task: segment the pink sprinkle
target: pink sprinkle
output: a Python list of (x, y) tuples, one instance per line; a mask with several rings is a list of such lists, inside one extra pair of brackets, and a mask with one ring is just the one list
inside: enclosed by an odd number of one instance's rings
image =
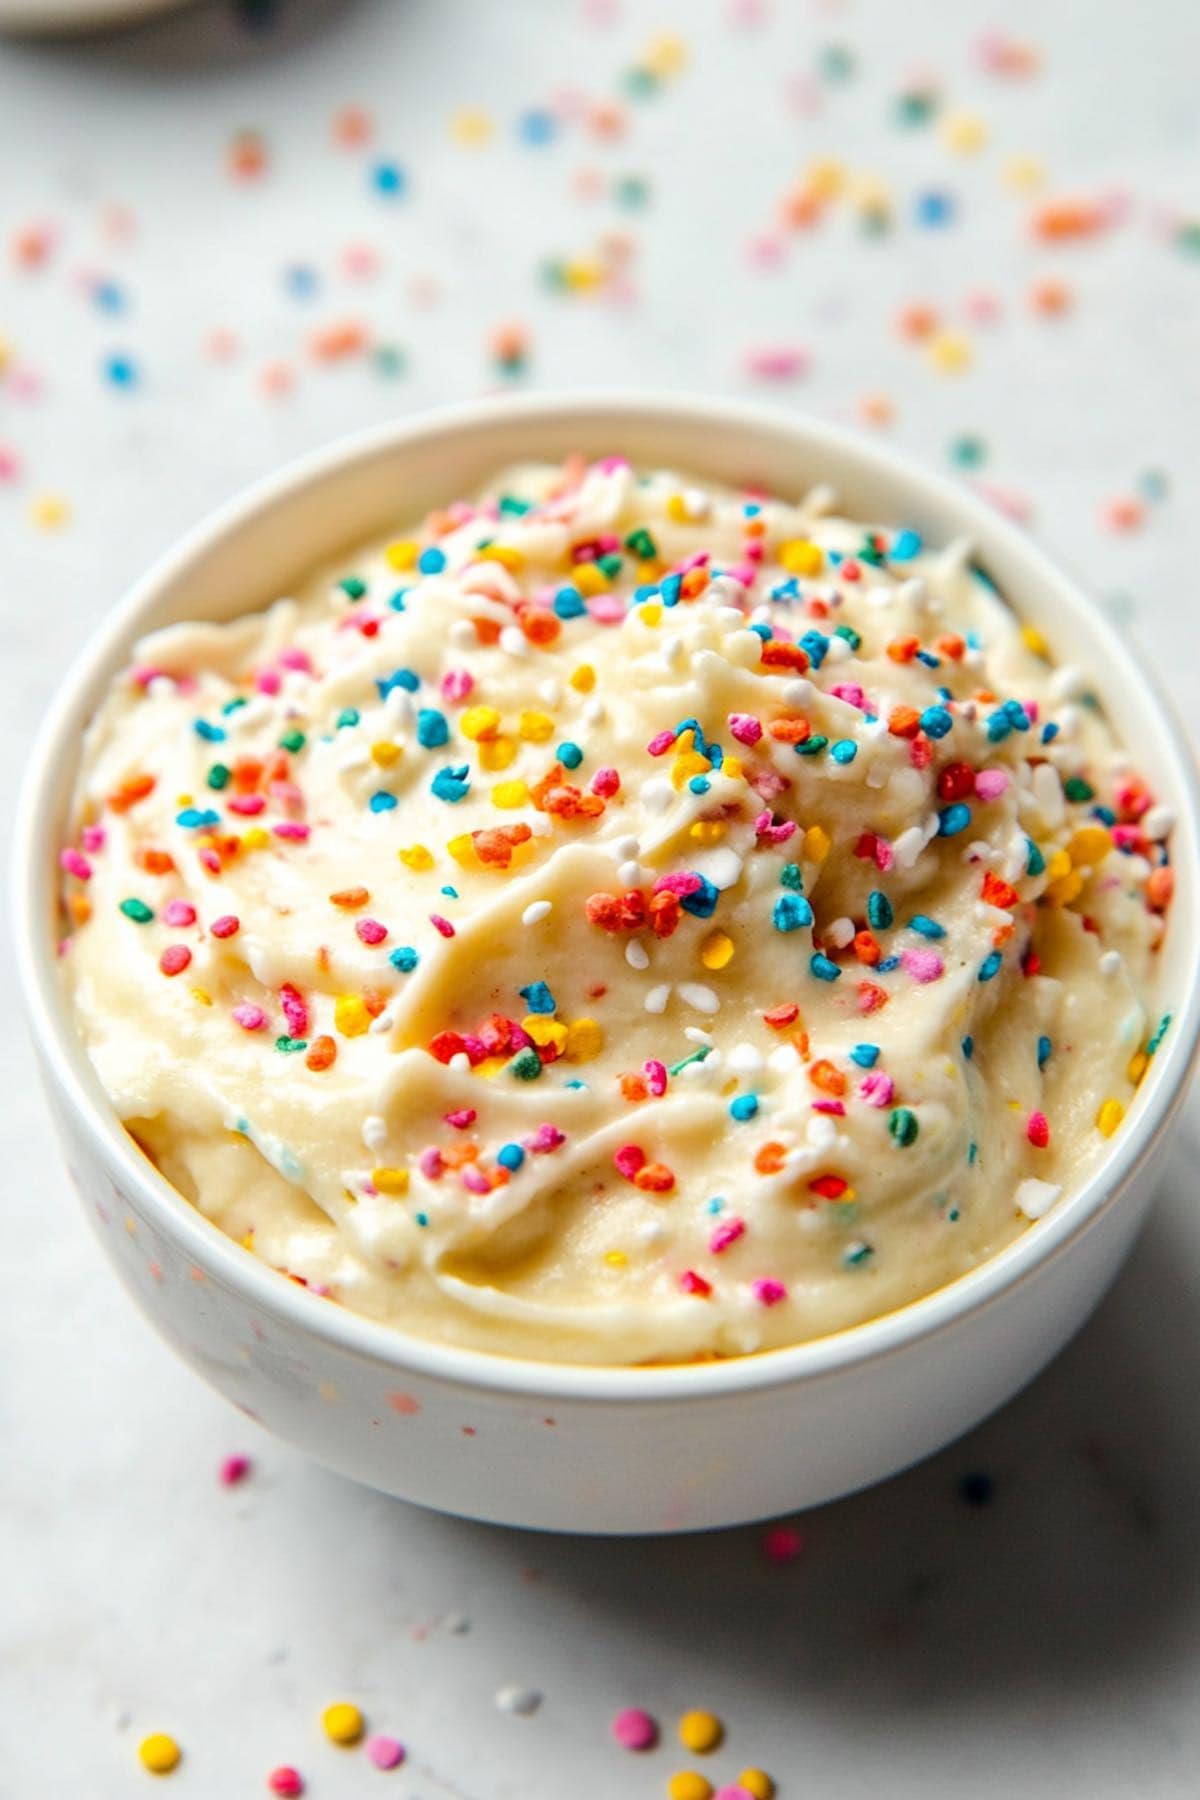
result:
[(265, 808), (266, 802), (264, 797), (260, 795), (234, 795), (227, 803), (228, 810), (240, 816), (258, 816)]
[(565, 1134), (561, 1129), (550, 1123), (543, 1123), (532, 1133), (522, 1139), (523, 1148), (534, 1154), (543, 1154), (554, 1151), (565, 1142)]
[(267, 1779), (268, 1791), (282, 1800), (295, 1800), (304, 1793), (304, 1781), (298, 1770), (291, 1766), (282, 1765), (271, 1771)]
[(821, 1099), (812, 1102), (812, 1110), (831, 1116), (845, 1116), (845, 1108), (842, 1100), (832, 1099)]
[(802, 1532), (795, 1525), (779, 1524), (766, 1528), (760, 1540), (761, 1549), (768, 1562), (777, 1567), (787, 1566), (796, 1561), (803, 1555), (806, 1545)]
[(770, 812), (764, 811), (756, 817), (755, 826), (757, 839), (776, 845), (785, 842), (795, 833), (797, 826), (793, 821), (785, 821), (774, 825)]
[(603, 593), (591, 597), (588, 602), (588, 614), (594, 622), (600, 624), (620, 624), (625, 616), (625, 601), (621, 596), (609, 593)]
[(1136, 849), (1142, 834), (1137, 826), (1126, 824), (1117, 824), (1110, 829), (1114, 845), (1119, 849), (1128, 850)]
[(975, 793), (984, 802), (998, 799), (1010, 786), (1010, 776), (1004, 769), (984, 769), (977, 772), (975, 778)]
[(308, 1008), (299, 991), (291, 983), (284, 983), (280, 991), (280, 1003), (288, 1027), (289, 1035), (294, 1039), (303, 1038), (307, 1033), (309, 1022)]
[(364, 944), (373, 946), (381, 943), (388, 937), (388, 928), (380, 922), (371, 918), (363, 918), (355, 922), (355, 933)]
[(612, 1721), (610, 1729), (613, 1737), (622, 1748), (634, 1752), (643, 1752), (654, 1748), (658, 1742), (659, 1732), (657, 1724), (651, 1715), (638, 1708), (628, 1708), (618, 1713)]
[(756, 1299), (760, 1304), (770, 1307), (782, 1302), (787, 1296), (786, 1285), (774, 1278), (763, 1278), (752, 1282), (752, 1290)]
[(270, 696), (277, 696), (282, 684), (281, 677), (275, 669), (266, 669), (259, 672), (255, 679), (255, 685), (258, 692)]
[(166, 946), (161, 955), (159, 961), (160, 970), (165, 976), (172, 977), (184, 971), (192, 961), (192, 952), (187, 946), (180, 944)]
[(693, 872), (679, 871), (662, 875), (654, 883), (654, 892), (669, 892), (681, 898), (687, 897), (700, 891), (702, 884), (701, 878)]
[(233, 1454), (223, 1460), (219, 1469), (219, 1481), (226, 1486), (238, 1485), (250, 1472), (252, 1465), (249, 1457), (242, 1454)]
[(441, 692), (444, 699), (453, 702), (460, 702), (468, 698), (474, 689), (475, 680), (472, 674), (464, 669), (448, 670), (441, 680)]
[(886, 838), (876, 835), (873, 846), (873, 854), (877, 867), (882, 871), (887, 872), (892, 868), (894, 857), (892, 844)]
[(431, 1146), (422, 1151), (418, 1158), (418, 1167), (421, 1173), (428, 1179), (440, 1179), (445, 1169), (444, 1161), (439, 1150)]
[(293, 671), (300, 671), (311, 674), (313, 670), (313, 664), (307, 652), (298, 647), (283, 649), (278, 658), (279, 665)]
[(454, 925), (440, 914), (430, 914), (430, 921), (438, 932), (446, 939), (454, 938), (456, 934)]
[(463, 1045), (471, 1065), (475, 1066), (487, 1059), (490, 1053), (488, 1047), (482, 1038), (474, 1034), (466, 1034), (463, 1039)]
[(668, 1072), (666, 1066), (659, 1059), (649, 1059), (642, 1065), (648, 1091), (654, 1097), (660, 1097), (666, 1092), (668, 1083)]
[(659, 757), (666, 753), (674, 744), (676, 740), (676, 735), (672, 730), (667, 730), (655, 735), (647, 745), (647, 751), (652, 756)]
[(617, 769), (607, 767), (597, 770), (593, 776), (589, 785), (592, 793), (604, 798), (609, 798), (618, 792), (620, 787), (620, 775)]
[(714, 1254), (720, 1254), (740, 1239), (744, 1235), (746, 1228), (744, 1221), (739, 1218), (732, 1218), (717, 1225), (709, 1239), (709, 1251)]
[(404, 1762), (406, 1754), (405, 1746), (397, 1739), (384, 1735), (373, 1735), (367, 1739), (365, 1746), (366, 1755), (376, 1768), (383, 1770), (391, 1770)]
[(273, 834), (280, 838), (297, 841), (304, 841), (310, 836), (310, 827), (306, 824), (284, 821), (272, 827)]
[(829, 692), (859, 710), (864, 710), (866, 703), (865, 693), (861, 685), (854, 683), (841, 683), (830, 686)]
[(763, 727), (759, 720), (751, 714), (735, 713), (728, 716), (728, 722), (731, 733), (735, 739), (747, 747), (751, 747), (759, 741), (763, 734)]
[(83, 849), (90, 853), (98, 853), (104, 848), (106, 837), (105, 828), (99, 825), (90, 825), (83, 828), (80, 835)]
[(491, 1191), (487, 1176), (474, 1164), (466, 1164), (461, 1172), (461, 1179), (464, 1187), (470, 1192), (481, 1195)]
[(646, 1163), (646, 1153), (636, 1144), (627, 1144), (618, 1148), (614, 1155), (614, 1164), (620, 1174), (630, 1181)]
[(754, 1796), (749, 1789), (739, 1783), (725, 1784), (715, 1792), (714, 1800), (754, 1800)]
[(189, 902), (182, 899), (172, 899), (164, 907), (162, 916), (165, 923), (173, 927), (184, 927), (192, 925), (196, 919), (196, 908)]
[(267, 1015), (260, 1006), (246, 1001), (233, 1008), (232, 1016), (237, 1024), (247, 1031), (256, 1031), (262, 1029), (267, 1023)]
[(709, 1297), (712, 1292), (712, 1285), (695, 1271), (686, 1269), (679, 1277), (679, 1286), (682, 1292), (697, 1297)]
[(198, 850), (197, 857), (202, 867), (208, 872), (214, 875), (219, 875), (221, 871), (220, 857), (216, 851), (208, 845)]
[(210, 933), (219, 939), (225, 939), (234, 936), (240, 928), (240, 921), (235, 915), (222, 915), (210, 923), (209, 929)]
[(1050, 1128), (1046, 1115), (1040, 1111), (1036, 1111), (1030, 1114), (1027, 1124), (1027, 1136), (1030, 1143), (1037, 1148), (1047, 1148), (1050, 1138)]
[(807, 350), (795, 345), (765, 345), (747, 350), (743, 359), (746, 372), (756, 379), (772, 381), (786, 381), (796, 379), (806, 374), (810, 366), (810, 358)]
[(881, 1071), (873, 1071), (865, 1075), (859, 1086), (859, 1095), (868, 1104), (877, 1108), (882, 1108), (890, 1104), (894, 1093), (894, 1083), (891, 1076)]
[(459, 1130), (467, 1129), (477, 1118), (477, 1111), (473, 1108), (459, 1108), (444, 1115), (445, 1122)]
[(754, 584), (757, 572), (753, 563), (743, 562), (731, 566), (726, 572), (736, 580), (745, 588), (750, 589)]
[(901, 953), (901, 965), (918, 983), (927, 984), (940, 978), (944, 972), (944, 961), (938, 954), (930, 950), (906, 949)]
[(66, 848), (60, 851), (59, 861), (60, 866), (65, 872), (74, 876), (83, 881), (90, 880), (92, 873), (91, 865), (78, 849)]

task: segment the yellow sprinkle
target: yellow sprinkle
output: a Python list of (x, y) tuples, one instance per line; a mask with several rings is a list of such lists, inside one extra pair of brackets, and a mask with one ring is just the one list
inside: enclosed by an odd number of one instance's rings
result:
[(844, 165), (833, 157), (823, 157), (814, 160), (809, 166), (804, 183), (809, 192), (820, 198), (834, 199), (843, 191), (846, 183), (846, 170)]
[(384, 553), (385, 559), (393, 570), (400, 572), (410, 570), (416, 566), (420, 553), (420, 544), (412, 540), (397, 540), (387, 546)]
[(562, 274), (566, 286), (573, 291), (586, 291), (594, 289), (600, 285), (604, 278), (604, 267), (595, 260), (578, 258), (569, 260), (563, 266)]
[(610, 1250), (604, 1254), (604, 1263), (615, 1267), (627, 1267), (628, 1259), (624, 1252), (617, 1250)]
[(493, 132), (493, 123), (489, 114), (479, 108), (465, 107), (455, 110), (451, 120), (451, 134), (456, 142), (465, 148), (479, 148), (489, 140)]
[(555, 726), (553, 718), (545, 712), (528, 710), (521, 712), (518, 729), (519, 735), (524, 741), (538, 743), (547, 741), (554, 734)]
[(205, 989), (198, 987), (194, 987), (191, 991), (193, 998), (200, 1004), (207, 1006), (212, 1006), (212, 996)]
[(1108, 1098), (1102, 1102), (1096, 1117), (1097, 1128), (1105, 1138), (1111, 1138), (1122, 1122), (1125, 1115), (1125, 1108), (1116, 1098)]
[(1081, 826), (1073, 835), (1066, 848), (1071, 862), (1075, 867), (1086, 866), (1094, 868), (1106, 857), (1112, 848), (1112, 840), (1109, 832), (1100, 824)]
[(699, 1710), (693, 1710), (684, 1714), (679, 1721), (678, 1732), (680, 1740), (686, 1748), (700, 1754), (708, 1753), (719, 1747), (724, 1735), (724, 1728), (719, 1718), (710, 1712)]
[(522, 807), (528, 799), (528, 787), (524, 780), (512, 779), (498, 784), (492, 789), (491, 796), (493, 805), (501, 809), (510, 810)]
[(28, 515), (31, 522), (37, 529), (47, 531), (58, 529), (66, 523), (70, 515), (69, 504), (62, 495), (52, 492), (46, 492), (33, 497), (29, 504)]
[(254, 1252), (255, 1236), (254, 1229), (250, 1228), (243, 1236), (240, 1240), (241, 1247), (250, 1252)]
[(1044, 892), (1044, 899), (1054, 907), (1065, 907), (1078, 897), (1083, 887), (1083, 876), (1076, 870), (1071, 870), (1068, 874), (1049, 884)]
[(779, 562), (789, 573), (799, 576), (814, 576), (820, 573), (824, 565), (824, 554), (821, 547), (805, 539), (792, 539), (781, 545), (779, 551)]
[(597, 1021), (589, 1017), (582, 1017), (568, 1024), (565, 1051), (567, 1059), (573, 1061), (589, 1061), (600, 1053), (604, 1045), (604, 1033)]
[(577, 589), (585, 598), (607, 592), (610, 584), (603, 570), (595, 562), (584, 562), (576, 565), (573, 570), (573, 582)]
[(1139, 1050), (1131, 1059), (1127, 1067), (1127, 1077), (1133, 1086), (1139, 1085), (1149, 1064), (1149, 1058), (1145, 1050)]
[(348, 994), (338, 996), (335, 1004), (334, 1015), (336, 1028), (344, 1037), (351, 1038), (365, 1034), (369, 1028), (371, 1020), (370, 1014), (360, 996)]
[(700, 959), (704, 967), (710, 970), (721, 970), (731, 962), (735, 953), (735, 947), (732, 939), (724, 931), (715, 931), (701, 944)]
[(672, 521), (679, 523), (687, 523), (690, 515), (683, 494), (675, 493), (668, 497), (665, 504), (667, 515)]
[(707, 758), (695, 752), (687, 752), (674, 758), (671, 775), (673, 786), (679, 791), (696, 774), (709, 774), (710, 764)]
[(727, 834), (728, 826), (723, 820), (698, 820), (689, 829), (689, 837), (698, 843), (709, 844), (718, 842)]
[(373, 762), (382, 767), (389, 767), (396, 763), (404, 753), (401, 746), (389, 740), (379, 740), (372, 744), (370, 752)]
[(803, 840), (804, 854), (808, 860), (818, 863), (824, 862), (831, 848), (831, 841), (827, 833), (820, 826), (812, 826), (805, 831)]
[(508, 1067), (509, 1058), (505, 1056), (495, 1056), (483, 1060), (474, 1067), (472, 1072), (477, 1076), (487, 1078), (492, 1078)]
[(970, 341), (961, 333), (950, 331), (941, 331), (933, 334), (928, 341), (927, 356), (934, 369), (940, 374), (953, 375), (961, 373), (970, 367), (973, 357)]
[(405, 1168), (389, 1167), (380, 1167), (373, 1170), (371, 1178), (373, 1186), (381, 1193), (389, 1195), (402, 1195), (408, 1192), (410, 1181), (409, 1171)]
[(649, 628), (655, 629), (661, 624), (664, 610), (660, 602), (654, 601), (649, 601), (638, 607), (636, 617)]
[(1036, 626), (1026, 624), (1021, 627), (1020, 635), (1025, 646), (1034, 654), (1043, 658), (1049, 658), (1051, 653), (1049, 645), (1043, 633)]
[(156, 1774), (167, 1774), (174, 1770), (181, 1760), (182, 1752), (177, 1742), (167, 1734), (155, 1733), (143, 1738), (138, 1749), (139, 1760), (147, 1770)]
[(193, 802), (193, 796), (189, 793), (181, 793), (176, 796), (176, 806), (180, 808), (189, 807)]
[(741, 779), (743, 775), (743, 765), (739, 758), (726, 756), (723, 762), (720, 774), (731, 780)]
[(772, 1778), (764, 1771), (754, 1766), (742, 1771), (738, 1778), (738, 1784), (749, 1792), (757, 1800), (772, 1800), (775, 1793), (775, 1784)]
[(684, 1770), (673, 1774), (669, 1779), (667, 1789), (669, 1800), (712, 1800), (713, 1787), (706, 1777), (696, 1771)]
[(408, 868), (415, 871), (427, 871), (435, 867), (435, 859), (425, 846), (418, 843), (398, 851), (399, 860)]
[(502, 734), (490, 739), (480, 741), (478, 754), (481, 769), (487, 772), (499, 772), (511, 765), (517, 754), (518, 747), (515, 738)]
[(572, 673), (568, 679), (570, 685), (580, 692), (590, 692), (594, 689), (596, 681), (596, 672), (593, 666), (589, 664), (581, 664)]
[(1017, 191), (1028, 192), (1040, 187), (1045, 181), (1045, 166), (1037, 157), (1027, 154), (1021, 154), (1009, 158), (1004, 165), (1003, 175), (1006, 185)]
[(351, 1703), (333, 1703), (322, 1712), (322, 1726), (330, 1740), (341, 1745), (353, 1745), (359, 1741), (365, 1729), (365, 1720), (359, 1708)]
[(448, 840), (446, 847), (449, 854), (462, 868), (473, 868), (477, 862), (471, 833), (465, 833)]
[(519, 572), (524, 566), (525, 559), (522, 553), (514, 546), (491, 544), (477, 553), (477, 560), (494, 561), (513, 573)]
[(1069, 873), (1071, 868), (1071, 860), (1066, 850), (1060, 848), (1052, 853), (1046, 862), (1046, 873), (1049, 881), (1054, 881), (1060, 879)]
[(965, 155), (975, 154), (984, 147), (989, 136), (986, 122), (975, 113), (956, 112), (948, 115), (943, 122), (940, 135), (945, 148), (954, 154)]
[(531, 1014), (522, 1019), (522, 1028), (529, 1036), (534, 1044), (540, 1047), (552, 1046), (560, 1053), (565, 1049), (568, 1037), (567, 1027), (557, 1020), (546, 1015)]
[(0, 333), (0, 375), (4, 374), (11, 361), (13, 353), (12, 341)]
[(269, 832), (264, 827), (251, 827), (241, 834), (241, 846), (247, 850), (260, 850), (268, 847), (271, 841)]
[(675, 33), (659, 33), (653, 37), (647, 45), (641, 59), (642, 66), (661, 78), (665, 78), (677, 74), (686, 66), (688, 59), (687, 43)]
[(501, 721), (501, 715), (495, 708), (485, 705), (478, 705), (467, 708), (460, 720), (460, 729), (463, 735), (472, 740), (480, 740), (495, 737)]

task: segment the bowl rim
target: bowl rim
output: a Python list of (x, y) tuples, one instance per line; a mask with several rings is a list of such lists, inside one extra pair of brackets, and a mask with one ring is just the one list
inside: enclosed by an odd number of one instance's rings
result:
[(893, 1311), (823, 1337), (743, 1356), (692, 1364), (641, 1366), (556, 1362), (444, 1344), (320, 1300), (245, 1252), (166, 1181), (122, 1126), (101, 1088), (67, 1013), (45, 910), (50, 844), (46, 822), (58, 809), (60, 747), (77, 718), (94, 712), (103, 665), (141, 634), (159, 596), (215, 545), (268, 509), (297, 498), (334, 475), (429, 438), (507, 422), (535, 431), (588, 416), (592, 423), (640, 420), (792, 436), (806, 451), (851, 459), (876, 480), (922, 490), (932, 508), (1019, 568), (1022, 583), (1061, 599), (1070, 615), (1081, 615), (1100, 655), (1129, 672), (1137, 705), (1150, 722), (1181, 826), (1186, 861), (1186, 902), (1195, 916), (1200, 888), (1200, 782), (1184, 731), (1155, 676), (1076, 583), (1034, 542), (977, 497), (919, 462), (817, 418), (737, 399), (677, 394), (585, 391), (490, 397), (419, 412), (353, 433), (290, 461), (219, 506), (152, 563), (76, 656), (50, 705), (29, 756), (15, 823), (12, 866), (14, 936), (20, 985), (46, 1080), (55, 1084), (105, 1160), (136, 1191), (153, 1224), (195, 1264), (249, 1302), (340, 1352), (367, 1359), (397, 1376), (415, 1376), (498, 1393), (607, 1403), (666, 1402), (751, 1392), (822, 1378), (928, 1339), (995, 1303), (1069, 1249), (1095, 1218), (1118, 1200), (1154, 1149), (1181, 1102), (1200, 1041), (1200, 932), (1193, 931), (1186, 995), (1138, 1093), (1138, 1114), (1072, 1193), (998, 1253), (942, 1287)]

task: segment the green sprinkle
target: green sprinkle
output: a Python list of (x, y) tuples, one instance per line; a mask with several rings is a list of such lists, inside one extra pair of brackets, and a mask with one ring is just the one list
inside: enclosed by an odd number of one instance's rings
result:
[(709, 1055), (712, 1047), (708, 1045), (702, 1045), (694, 1052), (669, 1068), (669, 1073), (672, 1077), (676, 1076), (686, 1067), (694, 1063), (703, 1062)]
[(842, 1260), (844, 1266), (848, 1268), (858, 1267), (867, 1262), (874, 1253), (872, 1246), (863, 1241), (859, 1240), (848, 1246), (843, 1253)]
[(916, 1139), (919, 1132), (919, 1125), (915, 1113), (910, 1109), (901, 1107), (894, 1110), (889, 1117), (888, 1126), (889, 1132), (899, 1147), (909, 1147)]
[(627, 536), (624, 541), (624, 548), (641, 560), (651, 560), (657, 557), (657, 548), (649, 531), (644, 528), (638, 528)]
[(137, 898), (127, 898), (121, 902), (119, 910), (128, 918), (140, 924), (148, 923), (154, 919), (154, 912), (146, 903)]
[(357, 601), (363, 598), (367, 592), (367, 583), (358, 576), (347, 576), (337, 584), (351, 601)]
[(305, 747), (306, 739), (304, 732), (296, 730), (290, 730), (279, 741), (279, 747), (291, 753), (298, 752)]
[(221, 763), (215, 763), (209, 770), (206, 777), (208, 788), (219, 791), (225, 788), (231, 778), (231, 770), (225, 765)]
[(1073, 802), (1080, 803), (1089, 801), (1094, 798), (1094, 790), (1082, 777), (1072, 776), (1064, 784), (1064, 793), (1067, 799)]
[(276, 1050), (285, 1054), (291, 1054), (303, 1051), (308, 1048), (308, 1041), (283, 1035), (277, 1038), (275, 1042)]
[(524, 1082), (538, 1079), (542, 1072), (542, 1063), (535, 1049), (527, 1045), (508, 1063), (508, 1072)]
[(794, 748), (797, 755), (804, 756), (815, 756), (825, 750), (829, 742), (828, 737), (818, 734), (814, 734), (805, 740), (796, 744)]
[(861, 635), (852, 627), (846, 624), (838, 624), (833, 634), (843, 639), (854, 652), (860, 649), (862, 642)]

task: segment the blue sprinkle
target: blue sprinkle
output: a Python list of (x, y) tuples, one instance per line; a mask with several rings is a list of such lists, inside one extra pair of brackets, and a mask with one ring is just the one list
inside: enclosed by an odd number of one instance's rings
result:
[(1016, 699), (1010, 699), (1004, 703), (1002, 710), (1009, 719), (1015, 730), (1023, 731), (1029, 729), (1031, 721), (1023, 706)]
[(220, 742), (225, 741), (227, 734), (224, 728), (213, 724), (203, 719), (195, 719), (194, 724), (194, 729), (197, 735), (207, 742)]
[(393, 689), (400, 688), (411, 693), (416, 692), (420, 685), (420, 678), (414, 670), (407, 668), (398, 668), (389, 675), (376, 681), (376, 685), (381, 699), (386, 699)]
[(725, 1202), (724, 1197), (711, 1197), (705, 1204), (705, 1210), (711, 1215), (719, 1215), (725, 1206)]
[(664, 606), (673, 607), (679, 602), (682, 584), (682, 576), (676, 572), (664, 577), (659, 586), (659, 590)]
[(405, 193), (407, 186), (407, 176), (404, 170), (396, 163), (384, 160), (376, 163), (371, 171), (371, 184), (378, 193), (389, 198), (399, 198)]
[(402, 973), (408, 973), (417, 967), (419, 960), (418, 952), (412, 946), (403, 946), (395, 948), (390, 954), (389, 959), (392, 966)]
[(408, 589), (397, 589), (389, 599), (388, 604), (391, 610), (400, 613), (406, 611), (405, 599)]
[(990, 981), (1000, 969), (1003, 959), (1000, 951), (994, 949), (986, 957), (980, 967), (977, 978), (980, 982)]
[(455, 899), (459, 898), (458, 890), (451, 886), (444, 886), (439, 890), (443, 896)]
[(1041, 735), (1041, 740), (1043, 744), (1048, 744), (1054, 740), (1059, 734), (1061, 727), (1056, 721), (1050, 721), (1043, 728)]
[(418, 560), (418, 569), (421, 574), (428, 575), (440, 573), (445, 569), (447, 560), (444, 552), (436, 546), (431, 546), (422, 551)]
[(729, 1109), (730, 1114), (735, 1120), (746, 1121), (754, 1117), (759, 1109), (759, 1099), (754, 1093), (737, 1096), (731, 1103)]
[(715, 771), (719, 771), (723, 768), (724, 758), (724, 752), (722, 746), (716, 743), (712, 743), (708, 747), (707, 753), (712, 767)]
[(436, 775), (432, 784), (432, 791), (435, 797), (447, 802), (454, 803), (462, 800), (469, 790), (468, 764), (445, 767)]
[(656, 584), (641, 584), (635, 588), (633, 596), (633, 605), (640, 605), (652, 600), (660, 598), (660, 590)]
[(800, 597), (800, 590), (797, 578), (790, 577), (775, 584), (770, 591), (770, 599), (777, 601), (790, 601)]
[(792, 894), (783, 894), (776, 900), (773, 911), (773, 923), (776, 930), (782, 933), (788, 933), (812, 925), (814, 918), (813, 910), (809, 902), (801, 896)]
[(397, 805), (397, 800), (395, 796), (385, 790), (380, 790), (371, 795), (369, 801), (370, 810), (374, 813), (381, 813), (395, 809)]
[(852, 1047), (849, 1053), (850, 1059), (863, 1069), (872, 1069), (877, 1062), (880, 1052), (879, 1046), (868, 1043), (861, 1043)]
[(888, 896), (879, 890), (873, 890), (869, 895), (866, 909), (868, 922), (873, 930), (886, 930), (894, 923), (894, 910)]
[(819, 669), (828, 654), (829, 640), (825, 635), (813, 629), (806, 632), (799, 640), (800, 647), (805, 650), (814, 669)]
[(414, 1214), (414, 1219), (418, 1226), (425, 1228), (429, 1226), (429, 1219), (428, 1214), (423, 1211), (419, 1211)]
[(773, 634), (770, 626), (764, 623), (750, 623), (748, 629), (759, 635), (763, 642), (769, 642)]
[(568, 585), (558, 589), (553, 602), (553, 610), (560, 619), (565, 620), (576, 618), (587, 614), (586, 602), (577, 588)]
[(525, 1152), (519, 1144), (509, 1143), (500, 1147), (497, 1153), (497, 1162), (512, 1173), (521, 1168), (525, 1160)]
[(897, 533), (889, 553), (892, 560), (899, 561), (910, 561), (918, 555), (922, 548), (922, 537), (914, 530), (906, 528)]
[(934, 654), (921, 648), (915, 654), (915, 660), (920, 661), (924, 666), (934, 669), (941, 667), (941, 660)]
[(967, 1035), (961, 1039), (961, 1047), (964, 1058), (969, 1062), (973, 1057), (974, 1045), (973, 1036)]
[(569, 770), (574, 770), (578, 768), (584, 759), (584, 752), (578, 744), (570, 740), (566, 740), (557, 747), (556, 755), (558, 760)]
[(552, 992), (544, 981), (539, 980), (520, 989), (520, 995), (524, 998), (531, 1013), (552, 1015), (556, 1010), (556, 1004)]
[(899, 956), (894, 955), (883, 959), (876, 966), (876, 973), (883, 974), (889, 973), (901, 965)]
[(909, 921), (909, 927), (923, 937), (933, 940), (944, 938), (946, 934), (945, 928), (927, 915), (916, 914)]
[(969, 807), (961, 802), (956, 802), (941, 810), (939, 814), (939, 835), (946, 837), (953, 837), (968, 827), (971, 821), (971, 812)]
[(713, 915), (719, 898), (719, 891), (711, 881), (700, 875), (700, 887), (694, 892), (680, 897), (681, 908), (697, 918), (706, 919)]
[(986, 733), (989, 742), (996, 743), (1003, 741), (1012, 733), (1013, 723), (1004, 710), (1000, 709), (987, 720)]
[(183, 827), (190, 829), (206, 828), (218, 824), (220, 820), (219, 812), (211, 809), (198, 809), (194, 807), (187, 807), (176, 816), (176, 823)]
[(1043, 1068), (1051, 1056), (1053, 1046), (1050, 1038), (1045, 1035), (1040, 1035), (1037, 1042), (1037, 1065), (1039, 1070)]
[(105, 360), (104, 369), (107, 380), (114, 386), (122, 388), (131, 388), (136, 386), (139, 378), (137, 365), (130, 356), (118, 353), (110, 356)]
[(956, 209), (954, 197), (944, 190), (927, 190), (917, 196), (914, 209), (917, 224), (927, 228), (939, 229), (952, 224)]
[(690, 791), (698, 795), (703, 795), (710, 790), (711, 784), (708, 778), (702, 775), (697, 775), (689, 779), (688, 787)]
[(945, 706), (931, 706), (923, 711), (920, 718), (920, 725), (928, 737), (936, 740), (944, 737), (952, 730), (954, 719)]
[(418, 711), (417, 738), (421, 746), (427, 749), (441, 747), (449, 741), (449, 725), (445, 716), (440, 710), (432, 708), (423, 708)]
[(109, 314), (119, 314), (125, 310), (126, 300), (123, 290), (112, 280), (101, 279), (94, 284), (92, 291), (92, 300), (98, 309)]
[(293, 264), (284, 269), (283, 280), (286, 291), (293, 297), (301, 300), (311, 298), (316, 292), (319, 286), (319, 277), (317, 271), (309, 264)]
[(840, 978), (842, 971), (838, 965), (820, 952), (813, 954), (810, 960), (810, 971), (815, 978), (827, 982), (832, 982)]
[(521, 140), (532, 147), (541, 147), (553, 141), (558, 129), (558, 123), (554, 114), (546, 109), (533, 108), (522, 114), (517, 123), (518, 134)]
[(854, 739), (839, 739), (832, 744), (830, 753), (834, 761), (843, 766), (848, 765), (854, 761), (858, 752), (858, 745)]

